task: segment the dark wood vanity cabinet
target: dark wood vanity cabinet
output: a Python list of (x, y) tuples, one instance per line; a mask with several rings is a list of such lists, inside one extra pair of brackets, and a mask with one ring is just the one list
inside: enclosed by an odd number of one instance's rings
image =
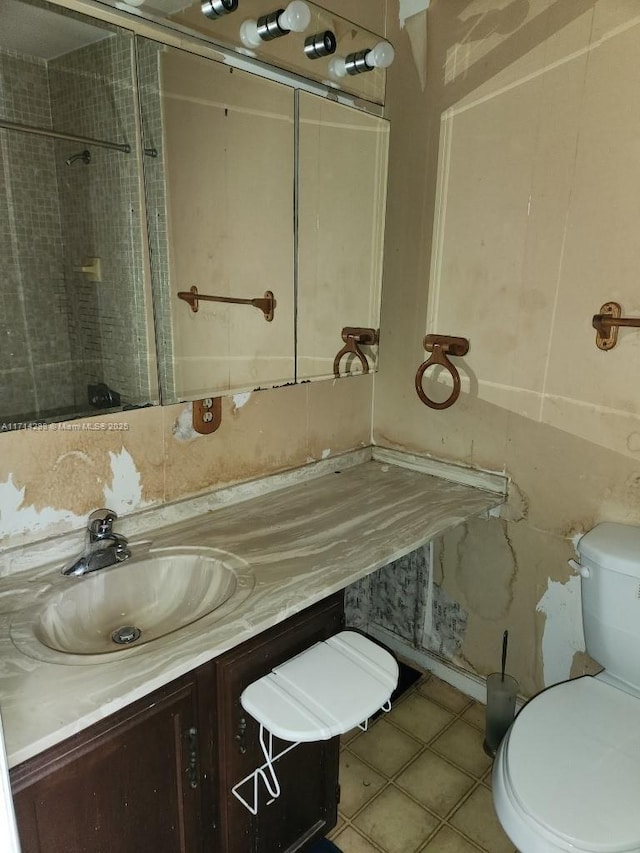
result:
[[(196, 681), (186, 676), (13, 769), (11, 779), (22, 853), (179, 853), (199, 850), (200, 791), (197, 785), (202, 768), (198, 767)], [(197, 787), (191, 786), (192, 777)]]
[(338, 739), (298, 746), (276, 763), (282, 795), (268, 806), (266, 792), (261, 788), (259, 813), (254, 817), (231, 793), (231, 788), (264, 761), (258, 740), (258, 724), (244, 713), (239, 700), (243, 689), (270, 669), (343, 628), (342, 594), (336, 594), (261, 634), (216, 659), (11, 770), (11, 780), (22, 853), (281, 853), (301, 852), (335, 825), (338, 799)]

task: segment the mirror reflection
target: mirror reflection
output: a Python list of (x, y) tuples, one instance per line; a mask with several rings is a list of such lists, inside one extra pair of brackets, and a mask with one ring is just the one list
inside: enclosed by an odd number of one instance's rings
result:
[(141, 164), (135, 86), (133, 39), (128, 33), (46, 5), (0, 0), (0, 303), (0, 423), (55, 420), (157, 402), (155, 359), (150, 301), (147, 293), (146, 228), (142, 205)]
[[(344, 344), (341, 334), (344, 327), (379, 328), (386, 190), (389, 123), (385, 120), (311, 94), (299, 92), (299, 156), (298, 253), (297, 374), (299, 379), (333, 377), (334, 356)], [(371, 370), (376, 368), (378, 346), (363, 346), (362, 351)], [(349, 364), (341, 364), (341, 372), (361, 373), (364, 367), (354, 357)]]
[(145, 158), (145, 168), (162, 395), (163, 403), (197, 399), (213, 394), (272, 386), (294, 381), (294, 278), (293, 267), (294, 95), (290, 88), (193, 54), (138, 38), (138, 60), (144, 144), (157, 150), (157, 158)]

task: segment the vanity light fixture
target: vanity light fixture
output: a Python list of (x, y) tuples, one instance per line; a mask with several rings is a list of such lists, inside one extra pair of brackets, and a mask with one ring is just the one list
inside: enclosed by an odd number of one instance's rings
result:
[(386, 68), (391, 65), (395, 57), (395, 52), (393, 47), (389, 42), (381, 41), (372, 49), (367, 49), (352, 53), (344, 57), (334, 57), (329, 64), (329, 72), (334, 77), (341, 78), (347, 75), (351, 76), (370, 71), (376, 68)]
[(302, 0), (292, 0), (285, 9), (280, 9), (260, 17), (257, 21), (252, 19), (245, 20), (240, 27), (240, 38), (245, 47), (252, 48), (259, 47), (262, 42), (273, 40), (292, 32), (302, 32), (307, 29), (311, 21), (311, 10), (307, 3)]
[(201, 12), (207, 17), (214, 20), (225, 15), (236, 11), (238, 7), (238, 0), (202, 0), (201, 5)]
[(330, 30), (326, 30), (307, 37), (304, 44), (304, 52), (307, 57), (312, 60), (333, 54), (335, 52), (337, 45), (335, 34)]

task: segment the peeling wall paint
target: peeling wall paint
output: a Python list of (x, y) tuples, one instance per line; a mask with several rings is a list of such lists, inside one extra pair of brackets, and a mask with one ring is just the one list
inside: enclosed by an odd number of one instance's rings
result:
[(26, 532), (37, 533), (61, 522), (67, 523), (71, 528), (80, 526), (84, 522), (83, 518), (68, 510), (60, 510), (48, 507), (38, 511), (33, 505), (25, 504), (25, 487), (19, 488), (13, 481), (13, 477), (11, 473), (7, 480), (0, 484), (0, 537), (8, 537), (21, 534)]
[(233, 395), (233, 409), (235, 413), (237, 411), (246, 405), (249, 400), (251, 396), (251, 392), (244, 393)]
[(175, 438), (180, 441), (188, 441), (195, 438), (199, 435), (193, 426), (193, 403), (188, 403), (182, 410), (176, 420), (172, 431)]
[(105, 483), (104, 490), (105, 505), (119, 514), (125, 514), (149, 504), (143, 500), (142, 491), (141, 476), (129, 452), (124, 447), (119, 454), (109, 451), (110, 463), (113, 477), (110, 486)]
[(582, 621), (580, 581), (579, 576), (572, 576), (566, 584), (549, 579), (547, 590), (535, 608), (546, 616), (542, 644), (543, 674), (545, 687), (567, 680), (570, 676), (575, 653), (585, 651), (585, 645)]
[[(0, 536), (8, 537), (27, 532), (31, 534), (46, 530), (62, 522), (70, 528), (82, 527), (87, 519), (67, 509), (56, 509), (50, 506), (40, 510), (31, 505), (25, 503), (25, 487), (20, 488), (14, 483), (12, 473), (7, 480), (0, 484)], [(129, 452), (124, 448), (118, 453), (109, 452), (110, 464), (112, 477), (110, 483), (105, 483), (103, 491), (105, 505), (120, 514), (125, 514), (148, 505), (143, 499), (141, 477)]]

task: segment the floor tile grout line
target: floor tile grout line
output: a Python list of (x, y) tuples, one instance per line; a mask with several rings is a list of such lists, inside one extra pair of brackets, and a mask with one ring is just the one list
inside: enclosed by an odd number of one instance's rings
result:
[(401, 726), (401, 725), (390, 717), (388, 721), (403, 733), (412, 735), (413, 739), (418, 739), (420, 743), (425, 746), (429, 746), (447, 730), (456, 722), (458, 718), (454, 716), (451, 720), (446, 723), (442, 728), (427, 741), (425, 741)]
[[(439, 828), (445, 824), (449, 825), (449, 820), (466, 801), (470, 798), (471, 794), (481, 786), (481, 781), (468, 776), (472, 784), (470, 789), (458, 799), (454, 805), (443, 815), (439, 815), (433, 811), (409, 792), (400, 786), (395, 784), (394, 780), (386, 778), (386, 783), (377, 791), (348, 818), (342, 813), (345, 820), (354, 825), (361, 834), (367, 835), (355, 822), (362, 812), (381, 796), (384, 791), (391, 787), (395, 788), (417, 806), (438, 821), (438, 826), (428, 837), (425, 843), (435, 835)], [(452, 829), (467, 838), (464, 832), (451, 824)]]
[(452, 825), (445, 821), (442, 821), (436, 832), (432, 833), (423, 846), (418, 849), (417, 853), (424, 853), (424, 852), (442, 829), (446, 827), (451, 831), (460, 836), (463, 840), (480, 853), (492, 853), (488, 851), (477, 842), (472, 839), (463, 832)]
[[(349, 822), (347, 826), (350, 828), (366, 841), (379, 853), (390, 853), (381, 846), (360, 829)], [(347, 827), (345, 826), (340, 834), (342, 834), (342, 832)], [(334, 840), (339, 841), (339, 836)]]
[[(343, 822), (339, 834), (349, 828), (368, 842), (377, 853), (390, 853), (355, 822), (388, 788), (393, 788), (436, 821), (436, 825), (425, 839), (410, 853), (423, 853), (445, 826), (480, 853), (492, 853), (452, 823), (451, 819), (479, 789), (491, 791), (487, 783), (492, 771), (492, 764), (477, 774), (459, 765), (451, 758), (434, 747), (435, 743), (459, 720), (475, 732), (482, 732), (482, 726), (465, 718), (464, 714), (477, 703), (471, 697), (465, 705), (456, 711), (417, 689), (429, 682), (429, 674), (409, 688), (394, 704), (394, 709), (401, 705), (413, 695), (418, 695), (451, 715), (451, 719), (431, 737), (426, 741), (394, 719), (390, 714), (379, 717), (366, 732), (357, 733), (339, 747), (383, 780), (380, 788), (348, 817), (342, 811), (339, 816)], [(471, 786), (444, 815), (438, 815), (397, 783), (401, 775), (428, 751), (462, 774), (471, 782)], [(352, 746), (371, 733), (380, 719), (386, 719), (396, 730), (410, 738), (419, 748), (412, 757), (391, 774), (384, 772), (353, 750)], [(337, 841), (339, 836), (332, 836)]]
[(482, 783), (478, 780), (457, 802), (445, 816), (444, 820), (448, 822), (471, 797), (474, 792), (480, 787), (482, 786)]
[[(377, 844), (365, 831), (358, 827), (354, 827), (365, 839), (375, 847), (376, 847), (383, 853), (389, 853), (389, 851)], [(409, 851), (403, 851), (403, 853), (419, 853), (422, 849), (422, 842), (413, 850)], [(432, 839), (435, 834), (435, 829), (427, 836), (427, 840)]]
[(422, 741), (419, 751), (414, 755), (403, 765), (396, 771), (392, 774), (388, 774), (354, 751), (347, 746), (343, 748), (351, 755), (379, 775), (391, 781), (395, 781), (397, 777), (401, 774), (426, 751), (430, 751), (443, 760), (455, 769), (474, 780), (474, 782), (483, 780), (491, 767), (482, 770), (481, 774), (476, 774), (458, 764), (451, 758), (438, 750), (433, 748), (433, 742), (453, 724), (448, 724), (430, 742), (426, 744)]

